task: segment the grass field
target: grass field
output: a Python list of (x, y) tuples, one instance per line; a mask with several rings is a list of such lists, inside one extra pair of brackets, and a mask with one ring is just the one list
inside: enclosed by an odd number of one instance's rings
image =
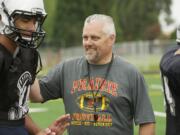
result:
[[(47, 108), (48, 110), (44, 112), (32, 112), (30, 113), (34, 121), (38, 123), (42, 128), (46, 127), (54, 120), (59, 116), (63, 114), (64, 114), (63, 100), (55, 100), (54, 101), (50, 101), (46, 103), (42, 104), (34, 104), (30, 103), (30, 107), (33, 108)], [(153, 107), (154, 111), (156, 112), (160, 112), (164, 113), (164, 109), (163, 94), (161, 90), (161, 83), (160, 79), (159, 74), (153, 74), (155, 75), (150, 74), (152, 75), (145, 75), (145, 79), (148, 85), (149, 91), (149, 93)], [(157, 116), (156, 114), (156, 135), (164, 135), (165, 133), (165, 116)], [(135, 135), (139, 134), (138, 133), (138, 130), (136, 126), (135, 131)]]

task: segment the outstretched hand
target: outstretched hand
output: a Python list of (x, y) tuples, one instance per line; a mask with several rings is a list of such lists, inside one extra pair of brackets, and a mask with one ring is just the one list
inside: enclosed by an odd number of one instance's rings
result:
[(38, 133), (37, 135), (62, 135), (66, 129), (70, 124), (70, 115), (68, 114), (64, 115), (63, 115), (57, 119), (47, 128)]

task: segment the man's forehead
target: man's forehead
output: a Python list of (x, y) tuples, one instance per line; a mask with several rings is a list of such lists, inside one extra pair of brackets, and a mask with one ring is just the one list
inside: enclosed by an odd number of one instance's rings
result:
[(95, 36), (99, 36), (104, 35), (102, 33), (92, 32), (83, 32), (82, 36), (89, 36), (90, 37)]
[(84, 26), (100, 26), (104, 25), (104, 22), (100, 20), (93, 20), (89, 22), (86, 22)]
[(89, 23), (86, 23), (84, 26), (83, 31), (87, 31), (85, 30), (90, 31), (97, 31), (101, 32), (103, 28), (104, 24), (101, 22), (93, 22)]

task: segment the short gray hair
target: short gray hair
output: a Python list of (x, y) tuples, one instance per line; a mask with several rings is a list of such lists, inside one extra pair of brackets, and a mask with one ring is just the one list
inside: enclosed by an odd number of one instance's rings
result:
[(112, 18), (113, 17), (107, 16), (109, 15), (99, 14), (95, 14), (88, 16), (85, 20), (84, 25), (85, 27), (85, 25), (94, 21), (100, 21), (104, 23), (104, 26), (103, 31), (107, 34), (112, 35), (110, 34), (116, 35), (116, 32), (114, 22)]

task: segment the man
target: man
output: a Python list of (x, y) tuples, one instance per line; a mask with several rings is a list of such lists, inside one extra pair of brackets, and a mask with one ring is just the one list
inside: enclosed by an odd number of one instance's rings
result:
[(65, 106), (65, 111), (71, 115), (71, 125), (67, 132), (71, 135), (133, 135), (133, 121), (139, 125), (139, 135), (154, 135), (154, 126), (155, 120), (151, 104), (147, 92), (144, 80), (140, 73), (131, 65), (120, 57), (113, 54), (112, 48), (116, 37), (114, 22), (110, 16), (99, 14), (95, 14), (90, 16), (85, 20), (82, 37), (83, 39), (83, 45), (85, 52), (85, 57), (81, 57), (63, 62), (58, 65), (46, 76), (32, 85), (30, 96), (31, 100), (35, 102), (44, 102), (51, 99), (63, 98)]
[[(58, 119), (51, 125), (46, 130), (40, 131), (40, 129), (35, 126), (31, 119), (27, 114), (29, 110), (28, 107), (27, 100), (29, 95), (30, 85), (33, 84), (35, 78), (38, 71), (37, 69), (38, 65), (40, 59), (38, 51), (36, 49), (42, 41), (46, 33), (42, 29), (42, 25), (46, 17), (46, 13), (44, 9), (43, 0), (0, 0), (0, 135), (27, 135), (28, 131), (32, 134), (45, 135), (52, 135), (56, 133), (62, 133), (68, 125), (67, 121), (70, 117), (67, 115), (63, 116)], [(41, 61), (40, 66), (41, 68)]]
[(165, 53), (162, 58), (160, 64), (160, 66), (162, 81), (164, 92), (166, 104), (166, 135), (179, 135), (180, 133), (180, 45), (180, 25), (177, 30), (177, 40), (176, 40), (178, 45), (176, 46), (174, 46)]

